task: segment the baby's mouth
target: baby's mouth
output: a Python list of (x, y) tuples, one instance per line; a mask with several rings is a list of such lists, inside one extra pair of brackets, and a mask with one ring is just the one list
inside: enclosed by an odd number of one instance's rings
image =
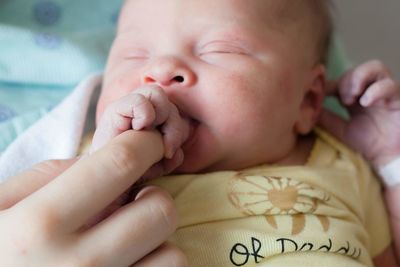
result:
[(191, 147), (194, 143), (196, 140), (196, 130), (200, 122), (192, 118), (186, 117), (186, 118), (184, 117), (185, 120), (187, 120), (189, 127), (188, 136), (182, 146), (182, 149), (185, 151)]

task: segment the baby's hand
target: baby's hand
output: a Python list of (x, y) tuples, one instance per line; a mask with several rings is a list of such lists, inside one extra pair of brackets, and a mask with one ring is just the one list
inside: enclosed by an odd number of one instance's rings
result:
[(93, 140), (90, 152), (94, 152), (107, 143), (113, 138), (125, 131), (132, 129), (136, 130), (151, 129), (158, 129), (163, 136), (165, 158), (160, 162), (156, 164), (143, 176), (147, 178), (158, 176), (169, 173), (181, 164), (182, 164), (184, 155), (181, 146), (187, 138), (189, 134), (190, 128), (188, 121), (181, 117), (177, 108), (169, 99), (161, 87), (154, 85), (149, 85), (135, 90), (131, 93), (114, 102), (107, 107), (97, 127)]
[(388, 163), (400, 155), (400, 85), (394, 81), (388, 69), (379, 61), (370, 61), (355, 68), (344, 74), (340, 81), (331, 83), (328, 89), (329, 93), (338, 95), (342, 103), (348, 108), (351, 118), (346, 122), (334, 114), (327, 111), (323, 112), (320, 122), (322, 126), (326, 128), (340, 139), (353, 148), (362, 153), (367, 160), (371, 161), (374, 167), (378, 168)]

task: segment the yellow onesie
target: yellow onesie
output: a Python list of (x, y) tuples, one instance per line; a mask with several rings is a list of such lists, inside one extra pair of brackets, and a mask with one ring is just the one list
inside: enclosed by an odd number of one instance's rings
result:
[(336, 267), (349, 266), (373, 266), (371, 258), (381, 253), (391, 242), (387, 216), (381, 195), (381, 187), (362, 158), (321, 130), (316, 130), (318, 138), (306, 165), (302, 166), (260, 166), (239, 171), (227, 171), (196, 175), (182, 175), (162, 177), (150, 182), (168, 190), (175, 200), (179, 218), (179, 227), (170, 240), (178, 245), (187, 256), (192, 267), (260, 266), (332, 266)]

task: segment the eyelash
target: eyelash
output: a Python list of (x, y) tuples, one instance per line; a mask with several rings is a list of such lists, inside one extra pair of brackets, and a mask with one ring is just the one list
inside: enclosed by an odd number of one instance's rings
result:
[[(249, 53), (243, 48), (238, 46), (236, 46), (232, 45), (228, 43), (229, 44), (223, 44), (225, 43), (220, 44), (211, 42), (207, 45), (204, 46), (198, 56), (202, 56), (216, 54), (228, 54), (245, 55)], [(124, 59), (130, 61), (140, 61), (147, 60), (149, 55), (142, 53), (140, 50), (139, 53), (135, 55), (136, 54), (132, 53), (129, 55), (124, 56)]]
[(147, 56), (138, 56), (132, 55), (134, 56), (125, 56), (124, 59), (129, 60), (144, 60), (148, 58)]
[(200, 56), (208, 54), (231, 54), (246, 55), (247, 53), (244, 49), (239, 47), (228, 45), (210, 45), (210, 47), (205, 46), (207, 47), (200, 53)]

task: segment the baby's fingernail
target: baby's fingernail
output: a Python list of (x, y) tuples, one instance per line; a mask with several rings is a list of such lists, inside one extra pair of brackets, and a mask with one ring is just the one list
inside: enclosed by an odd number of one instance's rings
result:
[(176, 147), (175, 149), (174, 147), (169, 145), (170, 146), (166, 146), (165, 158), (166, 157), (168, 159), (172, 159), (176, 151)]
[(173, 149), (170, 149), (166, 151), (165, 156), (167, 159), (172, 159), (172, 158), (174, 154), (172, 150)]
[(132, 125), (132, 129), (135, 130), (140, 130), (142, 128), (140, 120), (136, 119), (134, 121), (133, 119)]
[(360, 100), (360, 104), (365, 107), (369, 105), (370, 99), (368, 96), (369, 95), (365, 95), (361, 97)]

